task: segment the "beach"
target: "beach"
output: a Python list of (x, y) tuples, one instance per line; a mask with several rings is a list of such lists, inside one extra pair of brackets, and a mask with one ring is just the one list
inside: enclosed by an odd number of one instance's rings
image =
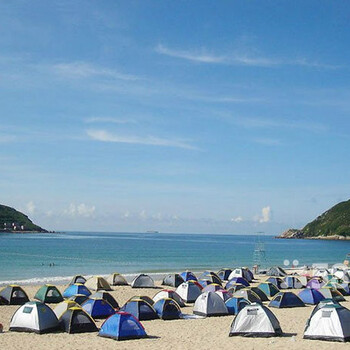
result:
[[(333, 342), (309, 340), (303, 340), (303, 333), (305, 324), (314, 306), (309, 306), (298, 308), (282, 309), (270, 308), (278, 319), (284, 333), (283, 337), (263, 338), (229, 337), (229, 332), (234, 316), (211, 317), (200, 319), (176, 320), (166, 321), (162, 320), (142, 321), (149, 338), (145, 339), (118, 341), (97, 336), (97, 333), (69, 334), (61, 332), (41, 335), (28, 333), (8, 332), (10, 319), (19, 306), (0, 306), (0, 322), (4, 327), (4, 333), (0, 333), (0, 349), (7, 349), (100, 349), (126, 349), (130, 350), (137, 349), (194, 349), (279, 349), (283, 348), (304, 349), (328, 349), (329, 347), (343, 349), (348, 348), (349, 344)], [(111, 293), (121, 306), (131, 297), (137, 295), (144, 295), (152, 297), (160, 290), (164, 288), (160, 281), (156, 281), (157, 288), (151, 289), (135, 289), (128, 286), (114, 286)], [(23, 287), (31, 300), (40, 286), (34, 285)], [(192, 314), (193, 306), (187, 306), (181, 309), (184, 314)], [(265, 280), (266, 276), (258, 276), (252, 287)], [(350, 297), (345, 297), (346, 301), (341, 304), (350, 309)], [(62, 292), (67, 286), (61, 285), (57, 288)], [(96, 324), (100, 327), (103, 321), (99, 320)], [(175, 289), (170, 287), (166, 289)]]

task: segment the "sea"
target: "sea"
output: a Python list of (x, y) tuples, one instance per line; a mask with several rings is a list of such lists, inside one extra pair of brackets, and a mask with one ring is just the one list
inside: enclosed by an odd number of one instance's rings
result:
[(258, 260), (262, 268), (277, 265), (286, 267), (310, 265), (314, 263), (325, 263), (332, 264), (342, 262), (350, 251), (350, 241), (294, 240), (276, 239), (272, 236), (259, 235), (196, 234), (144, 233), (110, 233), (88, 232), (64, 232), (66, 233), (34, 234), (27, 233), (23, 234), (0, 233), (0, 285), (5, 285), (11, 283), (30, 284), (55, 283), (66, 283), (73, 275), (80, 274), (85, 276), (96, 275), (107, 275), (113, 272), (117, 272), (130, 276), (140, 273), (147, 273), (162, 276), (169, 272), (216, 270), (225, 267), (230, 268), (244, 266), (250, 267)]

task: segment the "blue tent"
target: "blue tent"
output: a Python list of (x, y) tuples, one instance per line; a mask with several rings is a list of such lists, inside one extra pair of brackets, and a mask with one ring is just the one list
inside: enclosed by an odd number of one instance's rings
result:
[(315, 289), (311, 288), (307, 288), (298, 293), (299, 298), (306, 304), (310, 304), (314, 305), (325, 299), (325, 298), (322, 293), (321, 293)]
[(297, 277), (293, 276), (287, 276), (285, 277), (284, 277), (283, 281), (280, 285), (280, 288), (283, 289), (299, 289), (303, 288), (303, 285)]
[(200, 285), (204, 288), (207, 286), (211, 284), (213, 284), (213, 282), (209, 280), (203, 279), (199, 279), (198, 281)]
[(269, 304), (269, 307), (284, 308), (300, 307), (304, 307), (305, 305), (304, 303), (298, 296), (291, 292), (279, 292)]
[(263, 291), (268, 297), (272, 297), (278, 293), (279, 293), (279, 289), (273, 283), (269, 282), (264, 282), (266, 283), (260, 283), (257, 287)]
[(230, 275), (232, 271), (233, 270), (228, 268), (224, 268), (220, 270), (219, 270), (217, 274), (221, 280), (225, 280), (226, 281), (228, 280)]
[(96, 318), (106, 318), (114, 314), (116, 312), (115, 311), (108, 301), (101, 299), (87, 299), (82, 305), (82, 307), (91, 317)]
[(229, 299), (225, 302), (225, 304), (226, 306), (229, 314), (234, 315), (236, 315), (241, 309), (250, 304), (250, 302), (244, 298), (238, 297), (233, 297)]
[(283, 281), (281, 278), (277, 277), (270, 277), (264, 282), (269, 282), (273, 284), (279, 289), (281, 288), (281, 284)]
[(147, 337), (145, 330), (141, 323), (132, 315), (128, 313), (122, 312), (117, 312), (117, 313), (108, 318), (102, 325), (98, 336), (111, 338), (117, 340), (138, 339)]
[(185, 280), (183, 281), (187, 281), (191, 280), (196, 281), (198, 280), (196, 276), (190, 271), (186, 271), (184, 272), (183, 272), (179, 275)]
[(92, 295), (91, 294), (90, 290), (84, 285), (80, 283), (76, 283), (68, 286), (63, 293), (63, 297), (65, 298), (69, 298), (75, 295), (80, 294), (88, 296)]
[(166, 320), (179, 319), (181, 314), (181, 311), (179, 305), (172, 299), (168, 298), (164, 298), (157, 301), (153, 306), (158, 315), (160, 319)]
[(247, 287), (250, 286), (249, 282), (247, 280), (242, 277), (235, 277), (231, 279), (227, 282), (227, 283), (225, 287), (225, 289), (231, 288), (230, 287), (234, 284), (242, 284)]
[(127, 302), (120, 310), (131, 314), (135, 316), (138, 320), (142, 321), (143, 320), (151, 320), (159, 318), (158, 315), (154, 309), (150, 304), (145, 301), (141, 299), (135, 299)]

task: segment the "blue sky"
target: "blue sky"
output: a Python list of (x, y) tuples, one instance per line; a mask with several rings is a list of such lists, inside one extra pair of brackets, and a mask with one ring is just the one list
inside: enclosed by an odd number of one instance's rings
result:
[(0, 181), (1, 203), (19, 208), (44, 227), (55, 230), (143, 231), (158, 230), (163, 232), (254, 233), (260, 231), (273, 235), (289, 227), (301, 227), (335, 203), (349, 198), (350, 182), (349, 146), (350, 142), (350, 46), (350, 4), (346, 1), (152, 1), (0, 1)]

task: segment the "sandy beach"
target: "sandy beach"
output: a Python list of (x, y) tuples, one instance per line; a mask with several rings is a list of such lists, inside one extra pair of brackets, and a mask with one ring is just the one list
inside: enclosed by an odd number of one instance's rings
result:
[[(118, 341), (98, 337), (96, 333), (88, 333), (71, 335), (66, 333), (56, 333), (40, 335), (27, 333), (8, 332), (9, 324), (13, 314), (19, 306), (0, 306), (0, 322), (4, 327), (4, 333), (0, 333), (0, 349), (100, 349), (165, 349), (212, 349), (216, 348), (225, 349), (279, 349), (283, 348), (306, 349), (326, 349), (330, 347), (338, 349), (344, 349), (349, 347), (349, 343), (328, 342), (302, 339), (305, 324), (314, 306), (307, 306), (303, 308), (281, 309), (272, 308), (280, 323), (285, 336), (272, 338), (257, 338), (229, 337), (228, 333), (234, 316), (214, 317), (202, 319), (164, 321), (160, 320), (144, 321), (142, 322), (150, 338), (138, 340)], [(161, 289), (160, 282), (156, 282), (159, 289), (133, 289), (129, 286), (122, 286), (114, 287), (111, 293), (121, 305), (134, 295), (146, 295), (152, 297)], [(24, 286), (28, 296), (32, 299), (39, 286)], [(181, 310), (187, 314), (192, 313), (192, 306), (187, 306)], [(341, 304), (350, 309), (350, 297), (346, 297), (347, 301)], [(259, 277), (254, 285), (265, 280), (267, 277)], [(58, 286), (59, 290), (64, 291), (66, 286)], [(98, 321), (96, 325), (101, 326), (103, 321)]]

